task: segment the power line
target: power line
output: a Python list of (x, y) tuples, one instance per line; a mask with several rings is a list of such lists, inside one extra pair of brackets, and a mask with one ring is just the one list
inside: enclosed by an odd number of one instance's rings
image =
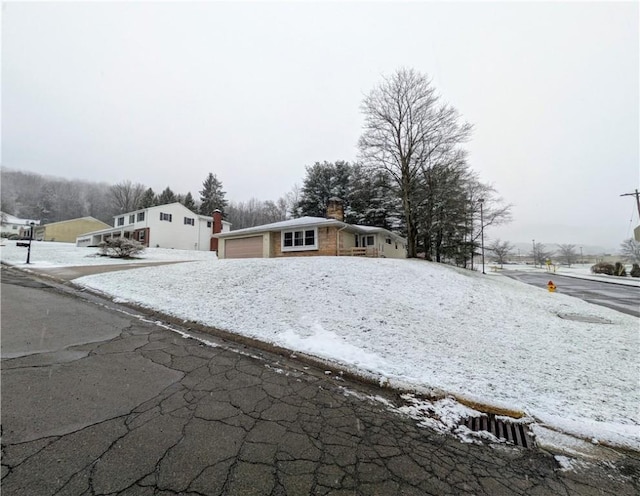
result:
[(640, 193), (637, 188), (634, 193), (629, 193), (620, 195), (621, 197), (624, 196), (635, 196), (636, 200), (639, 217), (640, 217)]

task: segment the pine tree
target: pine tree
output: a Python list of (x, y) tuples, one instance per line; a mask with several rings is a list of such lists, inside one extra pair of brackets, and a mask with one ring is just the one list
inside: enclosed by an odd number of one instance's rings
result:
[(137, 205), (137, 209), (142, 209), (147, 208), (158, 205), (157, 197), (152, 188), (148, 188), (144, 193)]
[(167, 186), (167, 187), (160, 195), (158, 199), (158, 203), (159, 205), (163, 205), (176, 202), (177, 198), (173, 191), (171, 190), (169, 186)]
[(224, 213), (224, 211), (228, 203), (225, 197), (226, 193), (222, 189), (222, 184), (213, 173), (209, 173), (203, 184), (203, 190), (200, 191), (200, 198), (201, 202), (200, 209), (200, 214), (210, 216), (217, 209)]
[(184, 197), (181, 202), (184, 206), (193, 212), (197, 212), (197, 208), (193, 197), (191, 193), (189, 191)]
[(401, 230), (402, 224), (402, 211), (397, 192), (393, 190), (390, 179), (383, 173), (371, 173), (356, 163), (352, 168), (349, 193), (349, 205), (345, 212), (345, 218), (348, 223), (380, 227), (392, 230)]
[(349, 201), (350, 179), (352, 167), (348, 162), (340, 161), (334, 163), (326, 162), (321, 163), (317, 162), (312, 166), (308, 166), (306, 169), (307, 174), (305, 178), (298, 203), (295, 209), (302, 216), (306, 216), (325, 217), (328, 200), (333, 197), (341, 198), (346, 211), (349, 205)]

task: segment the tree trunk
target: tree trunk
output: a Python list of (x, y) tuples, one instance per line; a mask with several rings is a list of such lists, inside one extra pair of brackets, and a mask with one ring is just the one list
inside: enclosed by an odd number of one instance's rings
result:
[(414, 216), (411, 203), (410, 194), (411, 189), (408, 174), (408, 172), (403, 172), (402, 181), (402, 198), (407, 230), (407, 258), (416, 258), (417, 255), (416, 244), (417, 229), (415, 225)]

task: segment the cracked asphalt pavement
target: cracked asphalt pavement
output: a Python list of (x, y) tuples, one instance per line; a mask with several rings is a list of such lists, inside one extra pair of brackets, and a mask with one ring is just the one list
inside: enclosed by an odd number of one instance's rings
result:
[(115, 304), (37, 280), (18, 271), (2, 267), (2, 496), (79, 495), (394, 495), (637, 495), (640, 491), (638, 461), (634, 455), (620, 466), (610, 463), (590, 463), (571, 471), (562, 470), (552, 455), (541, 450), (507, 446), (463, 443), (454, 437), (429, 430), (368, 396), (381, 396), (398, 405), (399, 398), (393, 392), (343, 380), (291, 359), (205, 336), (211, 345), (187, 338), (132, 311), (122, 312)]

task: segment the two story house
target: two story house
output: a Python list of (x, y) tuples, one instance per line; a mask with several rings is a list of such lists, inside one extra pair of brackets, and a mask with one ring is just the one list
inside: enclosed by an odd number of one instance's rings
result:
[(148, 247), (154, 247), (205, 251), (216, 250), (218, 240), (211, 237), (215, 233), (230, 231), (231, 223), (222, 220), (221, 212), (215, 211), (213, 216), (206, 216), (194, 213), (179, 202), (141, 209), (114, 216), (113, 227), (97, 231), (89, 232), (77, 237), (76, 246), (96, 246), (107, 238), (120, 236), (136, 240)]

